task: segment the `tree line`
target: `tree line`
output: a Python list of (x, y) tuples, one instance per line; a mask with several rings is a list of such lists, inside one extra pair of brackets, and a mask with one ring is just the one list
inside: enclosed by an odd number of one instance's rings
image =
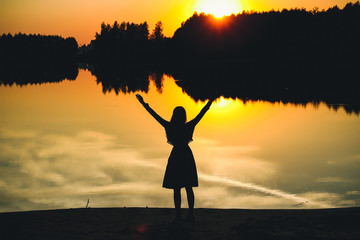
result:
[(73, 37), (65, 38), (58, 36), (54, 36), (35, 34), (37, 35), (30, 34), (30, 35), (19, 33), (14, 35), (10, 34), (3, 34), (0, 38), (0, 85), (11, 86), (14, 84), (22, 86), (29, 84), (39, 84), (53, 82), (60, 82), (66, 79), (71, 80), (75, 80), (78, 73), (78, 68), (75, 63), (78, 49), (77, 41)]
[(100, 33), (96, 33), (95, 38), (89, 45), (84, 45), (79, 48), (79, 60), (92, 63), (96, 62), (109, 63), (117, 62), (136, 63), (145, 63), (152, 59), (159, 59), (161, 50), (167, 39), (163, 33), (163, 25), (161, 21), (157, 22), (153, 31), (150, 35), (149, 30), (149, 26), (146, 21), (142, 23), (138, 24), (127, 22), (118, 23), (116, 20), (112, 25), (104, 23), (101, 24), (101, 29)]
[(151, 62), (181, 64), (227, 64), (235, 64), (245, 62), (268, 62), (309, 61), (313, 62), (320, 61), (339, 61), (344, 62), (357, 61), (360, 51), (360, 2), (349, 3), (342, 9), (335, 7), (320, 11), (316, 8), (310, 11), (303, 9), (284, 9), (280, 11), (271, 10), (267, 12), (245, 11), (218, 19), (211, 15), (202, 13), (195, 13), (176, 30), (172, 38), (167, 38), (162, 35), (162, 23), (158, 21), (152, 34), (149, 34), (149, 27), (147, 23), (136, 24), (127, 22), (101, 25), (101, 32), (97, 33), (92, 43), (81, 48), (80, 55), (84, 61), (95, 62), (119, 62), (146, 63)]
[(19, 33), (14, 35), (10, 34), (4, 34), (0, 36), (0, 50), (1, 60), (6, 63), (19, 62), (29, 63), (38, 62), (46, 62), (50, 61), (54, 62), (67, 61), (76, 61), (76, 55), (78, 50), (78, 46), (77, 42), (74, 37), (65, 38), (58, 36), (54, 36), (35, 34), (30, 34), (30, 35)]
[(265, 12), (247, 11), (218, 19), (210, 15), (195, 13), (181, 25), (170, 39), (163, 35), (163, 26), (161, 21), (157, 22), (152, 33), (149, 32), (149, 25), (145, 22), (139, 24), (127, 22), (120, 23), (116, 21), (112, 24), (101, 23), (101, 32), (95, 34), (95, 39), (88, 45), (78, 46), (75, 38), (71, 37), (66, 39), (59, 36), (29, 35), (20, 33), (15, 35), (3, 34), (0, 38), (0, 49), (1, 59), (7, 61), (21, 60), (26, 61), (68, 60), (73, 59), (84, 62), (124, 62), (148, 64), (149, 62), (182, 64), (186, 63), (190, 64), (235, 64), (243, 62), (259, 62), (318, 61), (358, 61), (360, 52), (360, 2), (348, 3), (342, 10), (335, 6), (327, 10), (285, 9), (278, 11), (273, 10)]
[(282, 62), (293, 61), (348, 61), (359, 60), (360, 48), (360, 2), (355, 3), (349, 3), (342, 9), (335, 7), (320, 11), (316, 9), (309, 11), (305, 9), (295, 9), (278, 11), (258, 12), (243, 12), (239, 14), (225, 17), (219, 20), (210, 15), (196, 13), (186, 21), (176, 31), (172, 39), (174, 47), (172, 53), (178, 59), (187, 59), (191, 62), (205, 61), (206, 65), (210, 62), (223, 63), (278, 61)]

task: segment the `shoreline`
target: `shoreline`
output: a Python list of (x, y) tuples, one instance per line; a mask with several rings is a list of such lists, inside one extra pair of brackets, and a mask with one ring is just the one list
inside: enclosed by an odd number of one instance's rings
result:
[[(172, 208), (129, 208), (87, 208), (63, 209), (0, 213), (0, 239), (12, 239), (355, 239), (360, 239), (360, 207), (320, 209), (220, 209), (198, 208), (194, 210), (195, 222), (182, 221), (176, 224), (171, 223), (176, 211)], [(184, 208), (182, 214), (185, 219), (188, 210)]]
[[(196, 212), (198, 210), (231, 211), (287, 211), (324, 211), (354, 209), (354, 210), (359, 209), (360, 212), (360, 206), (353, 206), (351, 207), (344, 207), (322, 208), (283, 208), (279, 209), (273, 208), (275, 209), (268, 208), (270, 209), (262, 208), (194, 208)], [(149, 206), (143, 207), (133, 207), (121, 206), (119, 207), (86, 207), (70, 208), (48, 209), (28, 210), (10, 211), (0, 212), (0, 217), (2, 213), (3, 214), (15, 214), (19, 213), (40, 212), (60, 211), (81, 210), (88, 210), (92, 209), (103, 210), (108, 210), (131, 209), (135, 210), (138, 209), (147, 209), (160, 210), (158, 209), (167, 210), (174, 210), (174, 207), (147, 207)], [(189, 208), (185, 207), (180, 208), (185, 212)]]

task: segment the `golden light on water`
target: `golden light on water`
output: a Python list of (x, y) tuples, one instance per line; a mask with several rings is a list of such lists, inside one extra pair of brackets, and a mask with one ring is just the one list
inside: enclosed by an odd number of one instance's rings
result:
[[(189, 120), (193, 119), (208, 101), (195, 101), (180, 88), (172, 77), (164, 76), (161, 94), (152, 80), (147, 92), (117, 94), (113, 91), (103, 94), (102, 84), (88, 71), (80, 70), (76, 81), (64, 81), (60, 83), (20, 86), (0, 86), (0, 186), (4, 196), (0, 204), (0, 212), (9, 211), (70, 208), (84, 207), (90, 197), (90, 207), (173, 207), (172, 193), (160, 188), (171, 147), (166, 141), (165, 131), (137, 101), (135, 94), (140, 93), (153, 109), (166, 120), (170, 120), (174, 106), (184, 106)], [(344, 110), (331, 111), (325, 105), (301, 107), (290, 104), (276, 104), (260, 101), (248, 101), (221, 97), (216, 99), (195, 130), (191, 147), (196, 160), (200, 187), (196, 189), (196, 208), (319, 208), (354, 206), (359, 206), (359, 163), (360, 121), (358, 116), (348, 116)], [(340, 166), (342, 171), (336, 171)]]
[(200, 13), (203, 12), (207, 14), (211, 14), (215, 16), (216, 18), (220, 18), (227, 15), (235, 14), (240, 12), (242, 8), (240, 1), (232, 0), (198, 0), (195, 5), (194, 10)]
[(207, 118), (209, 122), (209, 125), (215, 125), (220, 123), (225, 120), (227, 121), (226, 125), (233, 124), (238, 124), (244, 120), (243, 118), (247, 116), (248, 113), (246, 112), (244, 103), (241, 101), (243, 100), (220, 97), (214, 101), (211, 107), (211, 111), (209, 111)]

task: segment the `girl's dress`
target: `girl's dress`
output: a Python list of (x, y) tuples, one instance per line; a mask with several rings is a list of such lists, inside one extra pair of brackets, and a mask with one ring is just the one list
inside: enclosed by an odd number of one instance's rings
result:
[(173, 145), (173, 148), (169, 157), (168, 162), (165, 173), (162, 187), (172, 189), (186, 187), (198, 187), (198, 179), (196, 166), (193, 154), (188, 144), (193, 140), (192, 138), (195, 127), (204, 115), (211, 105), (211, 101), (209, 101), (200, 112), (194, 119), (180, 126), (176, 126), (160, 117), (154, 110), (150, 108), (148, 104), (144, 104), (144, 106), (149, 113), (165, 128), (167, 138), (169, 144)]
[[(170, 122), (165, 128), (167, 135), (169, 144), (173, 145), (173, 148), (169, 157), (167, 165), (163, 182), (163, 188), (169, 188), (196, 187), (198, 186), (198, 180), (196, 166), (193, 154), (188, 144), (192, 141), (192, 136), (194, 131), (195, 125), (193, 121), (192, 121), (178, 127), (172, 126)], [(171, 141), (169, 138), (170, 134), (174, 136), (170, 138), (175, 140)]]

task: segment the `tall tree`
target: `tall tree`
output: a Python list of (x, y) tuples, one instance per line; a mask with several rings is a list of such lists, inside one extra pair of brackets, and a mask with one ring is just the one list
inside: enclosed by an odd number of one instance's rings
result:
[(163, 23), (160, 21), (158, 21), (155, 25), (155, 27), (152, 34), (151, 33), (150, 39), (157, 41), (159, 41), (163, 39), (164, 39), (163, 30)]

